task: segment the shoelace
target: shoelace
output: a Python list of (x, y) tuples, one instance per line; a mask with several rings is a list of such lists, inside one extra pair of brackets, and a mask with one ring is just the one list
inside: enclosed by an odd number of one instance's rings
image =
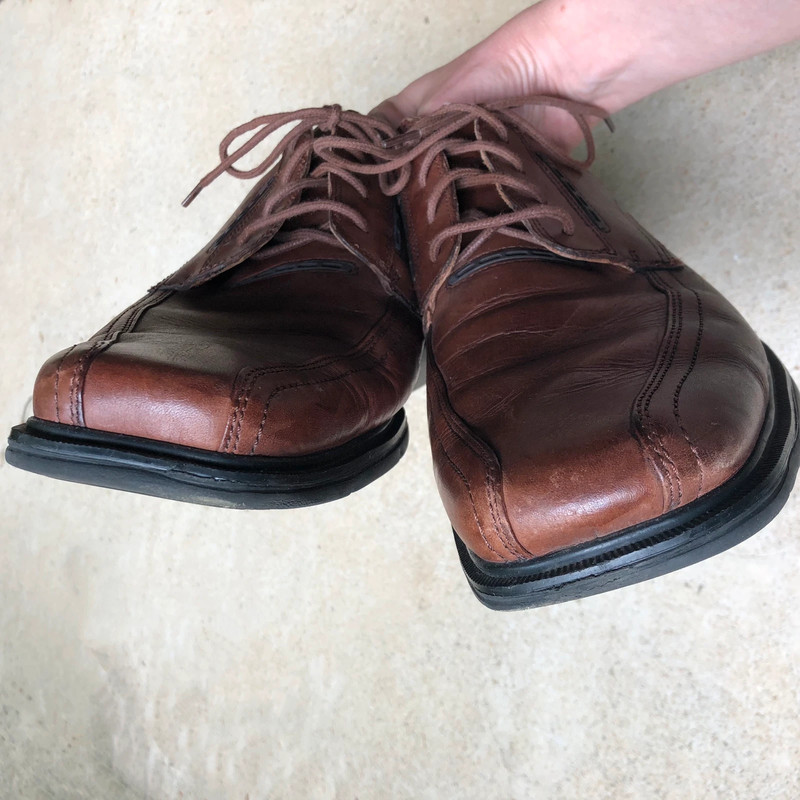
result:
[[(469, 232), (478, 234), (437, 276), (421, 303), (424, 323), (427, 330), (438, 293), (450, 275), (469, 261), (471, 257), (492, 234), (501, 233), (513, 238), (547, 248), (547, 238), (537, 234), (526, 223), (547, 218), (558, 221), (567, 235), (574, 233), (574, 220), (565, 209), (544, 203), (538, 188), (525, 175), (520, 157), (507, 145), (509, 125), (534, 141), (540, 150), (554, 161), (580, 171), (589, 167), (595, 158), (595, 148), (588, 117), (601, 118), (613, 131), (613, 126), (605, 111), (595, 106), (548, 96), (530, 96), (512, 98), (485, 104), (450, 104), (425, 117), (411, 122), (409, 131), (381, 141), (381, 146), (386, 152), (382, 164), (352, 167), (357, 171), (397, 174), (393, 183), (384, 174), (381, 186), (387, 194), (397, 194), (408, 185), (411, 162), (421, 157), (418, 180), (421, 188), (426, 185), (432, 164), (440, 152), (453, 157), (475, 152), (480, 155), (482, 166), (449, 169), (428, 191), (426, 211), (428, 222), (433, 222), (438, 206), (449, 186), (461, 189), (495, 186), (511, 211), (488, 216), (474, 209), (468, 210), (457, 223), (447, 226), (429, 241), (430, 260), (436, 259), (445, 241)], [(587, 154), (584, 160), (575, 160), (552, 145), (536, 128), (512, 109), (533, 105), (559, 108), (571, 115), (579, 127), (586, 142)], [(345, 145), (342, 140), (330, 137), (319, 141), (318, 152), (325, 152), (331, 164), (344, 168), (347, 162), (329, 151)], [(500, 142), (474, 137), (466, 138), (460, 133), (468, 124), (484, 122), (496, 135)], [(491, 159), (511, 167), (513, 171), (499, 171)], [(514, 200), (509, 196), (508, 189), (516, 193)], [(374, 160), (381, 156), (371, 153)]]
[[(263, 215), (242, 232), (246, 237), (256, 229), (279, 226), (288, 221), (317, 211), (345, 216), (362, 231), (368, 228), (363, 215), (344, 202), (327, 199), (300, 200), (283, 207), (285, 200), (293, 196), (301, 197), (303, 190), (327, 190), (328, 175), (335, 175), (353, 187), (361, 197), (367, 198), (367, 189), (355, 173), (381, 175), (381, 185), (391, 192), (385, 175), (395, 168), (371, 163), (370, 159), (385, 159), (386, 153), (380, 143), (395, 134), (395, 130), (381, 120), (352, 111), (343, 110), (339, 104), (261, 116), (234, 128), (224, 137), (219, 146), (220, 163), (199, 181), (183, 202), (187, 207), (203, 189), (224, 173), (243, 180), (261, 176), (283, 159), (283, 164), (276, 177), (277, 182), (267, 197)], [(326, 223), (317, 227), (301, 227), (277, 233), (257, 257), (271, 256), (313, 241), (340, 244)], [(282, 138), (271, 154), (253, 168), (241, 170), (234, 165), (270, 135), (293, 122), (295, 126)], [(316, 154), (321, 161), (303, 179), (290, 179), (300, 161)], [(230, 147), (239, 137), (252, 132), (251, 136), (233, 151)], [(314, 128), (328, 136), (318, 137), (313, 136)], [(399, 170), (404, 177), (410, 170), (401, 166)], [(328, 147), (320, 148), (319, 141), (327, 141)]]
[[(225, 172), (241, 180), (261, 176), (281, 160), (287, 159), (275, 178), (280, 182), (269, 194), (262, 217), (243, 233), (276, 225), (315, 211), (343, 215), (365, 232), (368, 226), (362, 214), (343, 202), (326, 199), (301, 200), (281, 209), (282, 201), (305, 190), (327, 189), (328, 175), (337, 175), (366, 199), (367, 189), (357, 175), (377, 175), (383, 192), (389, 196), (400, 194), (411, 178), (411, 163), (421, 157), (418, 182), (424, 188), (433, 162), (440, 153), (452, 156), (479, 153), (483, 166), (449, 169), (429, 191), (426, 209), (428, 221), (433, 222), (439, 203), (450, 185), (462, 189), (495, 186), (512, 211), (487, 216), (473, 209), (458, 222), (443, 229), (428, 242), (431, 261), (436, 259), (445, 241), (469, 232), (479, 234), (440, 272), (421, 303), (426, 329), (439, 291), (451, 274), (470, 259), (472, 255), (494, 232), (547, 248), (548, 240), (534, 232), (528, 223), (545, 217), (560, 222), (566, 235), (574, 232), (574, 222), (567, 210), (544, 203), (537, 187), (525, 176), (519, 156), (507, 145), (509, 125), (531, 139), (554, 161), (581, 171), (594, 161), (595, 149), (588, 117), (602, 118), (613, 129), (605, 111), (597, 107), (550, 96), (527, 96), (480, 104), (453, 104), (412, 122), (408, 131), (398, 135), (387, 122), (333, 105), (261, 116), (232, 129), (219, 144), (220, 163), (203, 178), (182, 203), (187, 207), (203, 189)], [(583, 134), (587, 149), (586, 159), (576, 161), (552, 145), (535, 127), (512, 109), (532, 105), (559, 108), (571, 115)], [(274, 255), (312, 241), (340, 244), (327, 223), (320, 226), (280, 231), (258, 255)], [(292, 123), (296, 124), (263, 161), (249, 170), (238, 169), (235, 164), (273, 133)], [(483, 121), (500, 141), (457, 135), (466, 125)], [(290, 179), (299, 161), (314, 154), (319, 162), (304, 179)], [(234, 150), (229, 149), (236, 139), (252, 131), (251, 137)], [(510, 166), (516, 173), (497, 170), (491, 158)], [(531, 201), (524, 204), (508, 195), (507, 189)], [(313, 136), (314, 128), (326, 136)]]
[[(474, 152), (481, 156), (484, 168), (451, 169), (430, 189), (426, 208), (428, 221), (432, 222), (441, 199), (451, 183), (460, 189), (494, 185), (509, 202), (503, 190), (507, 188), (531, 198), (535, 203), (508, 214), (486, 216), (452, 225), (440, 232), (428, 245), (432, 261), (436, 259), (444, 241), (467, 232), (481, 233), (458, 257), (462, 264), (493, 233), (515, 223), (546, 217), (560, 221), (566, 234), (574, 232), (574, 222), (565, 210), (544, 203), (536, 186), (524, 176), (521, 159), (504, 143), (508, 141), (508, 125), (515, 127), (534, 141), (552, 160), (581, 171), (589, 167), (595, 158), (595, 146), (587, 118), (591, 116), (605, 119), (611, 128), (606, 112), (594, 106), (547, 96), (530, 96), (513, 98), (480, 105), (454, 104), (446, 106), (421, 120), (419, 126), (382, 143), (385, 149), (404, 148), (403, 154), (388, 161), (387, 165), (396, 170), (425, 154), (420, 166), (419, 183), (424, 188), (434, 159), (441, 153), (456, 156)], [(575, 160), (555, 147), (530, 123), (511, 109), (536, 105), (559, 108), (570, 114), (581, 129), (587, 146), (587, 157), (583, 160)], [(501, 141), (497, 142), (474, 138), (466, 139), (453, 135), (469, 124), (480, 120), (492, 129)], [(510, 228), (503, 233), (542, 245), (543, 240), (524, 230)], [(514, 168), (518, 175), (497, 171), (488, 158), (492, 155)]]

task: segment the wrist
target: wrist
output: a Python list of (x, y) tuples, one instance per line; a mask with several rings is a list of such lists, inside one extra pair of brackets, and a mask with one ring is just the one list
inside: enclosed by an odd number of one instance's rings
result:
[(522, 13), (529, 16), (528, 46), (536, 49), (544, 70), (558, 76), (564, 96), (597, 105), (613, 113), (665, 87), (793, 41), (800, 37), (800, 4), (795, 0), (770, 0), (764, 5), (747, 0), (727, 0), (723, 3), (710, 0), (688, 0), (682, 4), (669, 0), (603, 0), (544, 0)]

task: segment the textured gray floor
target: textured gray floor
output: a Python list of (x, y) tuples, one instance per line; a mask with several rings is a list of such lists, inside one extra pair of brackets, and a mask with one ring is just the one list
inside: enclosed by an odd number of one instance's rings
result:
[[(242, 514), (52, 482), (0, 464), (0, 797), (224, 800), (266, 798), (564, 798), (797, 798), (800, 794), (800, 493), (777, 521), (740, 548), (680, 573), (611, 594), (535, 612), (502, 615), (484, 610), (468, 592), (431, 476), (423, 390), (408, 405), (413, 438), (408, 455), (392, 473), (354, 497), (319, 509)], [(2, 276), (0, 428), (22, 420), (40, 361), (90, 332), (194, 252), (229, 212), (245, 187), (222, 178), (186, 212), (177, 203), (215, 161), (216, 143), (229, 128), (258, 114), (332, 101), (362, 110), (476, 40), (525, 3), (436, 1), (206, 2), (6, 0), (0, 4), (0, 272)], [(675, 88), (617, 116), (618, 134), (602, 137), (597, 171), (651, 230), (726, 293), (800, 379), (798, 324), (800, 51), (795, 47)]]

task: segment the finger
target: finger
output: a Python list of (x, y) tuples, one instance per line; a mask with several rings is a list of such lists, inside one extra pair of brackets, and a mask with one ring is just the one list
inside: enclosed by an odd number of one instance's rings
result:
[(389, 98), (381, 103), (370, 111), (369, 115), (380, 119), (395, 128), (398, 128), (403, 120), (409, 115), (403, 113), (396, 103), (396, 98)]
[(422, 76), (414, 81), (397, 94), (383, 101), (370, 112), (371, 115), (377, 115), (396, 127), (404, 120), (418, 116), (426, 110), (431, 98), (435, 97), (444, 84), (448, 83), (455, 72), (457, 59)]

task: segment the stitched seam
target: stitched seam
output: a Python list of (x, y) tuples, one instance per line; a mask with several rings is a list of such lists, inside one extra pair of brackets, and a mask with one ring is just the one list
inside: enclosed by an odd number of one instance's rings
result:
[[(464, 485), (470, 500), (471, 509), (474, 519), (482, 540), (488, 549), (493, 553), (499, 557), (503, 557), (489, 541), (485, 533), (484, 527), (477, 512), (477, 508), (470, 484), (466, 476), (450, 456), (439, 436), (432, 431), (434, 440), (443, 454), (455, 473), (459, 476)], [(442, 415), (444, 418), (444, 413), (438, 391), (433, 392), (436, 403), (442, 411)]]
[[(543, 169), (556, 184), (560, 191), (571, 203), (576, 210), (601, 241), (612, 250), (614, 249), (609, 237), (612, 232), (607, 222), (575, 184), (574, 180), (567, 175), (548, 157), (537, 153), (537, 158)], [(532, 150), (528, 149), (529, 155)]]
[(671, 473), (667, 467), (660, 449), (654, 440), (652, 435), (645, 425), (645, 418), (641, 409), (642, 396), (641, 393), (635, 402), (634, 410), (635, 418), (634, 422), (636, 430), (640, 438), (643, 437), (648, 441), (642, 441), (642, 445), (647, 445), (652, 451), (655, 457), (651, 456), (650, 457), (656, 467), (656, 471), (661, 478), (662, 486), (668, 490), (669, 494), (669, 500), (666, 507), (672, 507), (674, 498)]
[(408, 206), (408, 202), (404, 194), (400, 202), (400, 206), (404, 219), (404, 227), (406, 234), (406, 244), (410, 251), (409, 256), (411, 272), (415, 290), (415, 294), (418, 294), (416, 287), (416, 276), (418, 275), (419, 263), (419, 250), (416, 231), (411, 223), (411, 215)]
[(149, 296), (145, 296), (131, 306), (117, 314), (110, 322), (99, 331), (96, 337), (105, 338), (108, 333), (112, 331), (117, 324), (128, 314), (136, 309), (149, 299)]
[[(70, 412), (72, 425), (83, 425), (82, 401), (81, 397), (86, 376), (92, 361), (103, 351), (112, 345), (121, 335), (130, 331), (138, 322), (145, 312), (158, 305), (169, 297), (169, 292), (160, 297), (149, 294), (135, 303), (116, 317), (102, 330), (106, 331), (106, 335), (96, 340), (83, 354), (74, 368), (70, 382)], [(126, 313), (128, 316), (121, 328), (108, 335), (114, 325), (119, 323)]]
[[(502, 531), (492, 499), (494, 488), (492, 484), (492, 477), (489, 472), (489, 468), (481, 454), (476, 452), (469, 442), (461, 432), (456, 430), (449, 418), (448, 410), (443, 399), (439, 396), (441, 391), (437, 385), (435, 390), (442, 418), (449, 431), (460, 441), (483, 463), (487, 470), (486, 480), (487, 494), (492, 522), (496, 539), (507, 555), (518, 558), (522, 555), (517, 549), (510, 545), (508, 539)], [(483, 539), (493, 551), (500, 555), (488, 542), (483, 525), (478, 521), (480, 532)], [(474, 499), (471, 492), (471, 488), (467, 487), (476, 512), (477, 519), (477, 510), (474, 504)], [(441, 438), (437, 436), (437, 441), (444, 452), (444, 447)]]
[[(457, 258), (461, 247), (462, 237), (460, 233), (455, 239), (449, 255), (443, 257), (441, 250), (437, 260), (442, 260), (441, 267), (436, 267), (436, 261), (430, 260), (430, 254), (426, 252), (426, 260), (429, 261), (434, 271), (423, 298), (418, 298), (421, 311), (426, 308), (432, 291), (442, 271), (447, 269)], [(440, 203), (444, 200), (446, 204), (446, 211), (449, 211), (449, 217), (445, 221), (445, 228), (459, 221), (459, 209), (457, 195), (454, 184), (451, 183), (443, 195)], [(438, 157), (443, 161), (445, 173), (450, 170), (449, 160), (443, 152)], [(429, 307), (426, 317), (431, 316), (435, 307)], [(428, 231), (427, 239), (432, 238), (432, 232)], [(431, 164), (427, 178), (436, 161)], [(427, 215), (424, 222), (427, 223)]]
[[(275, 368), (266, 368), (264, 369), (254, 369), (250, 371), (245, 382), (237, 395), (236, 404), (223, 444), (223, 449), (227, 452), (236, 452), (241, 434), (241, 430), (251, 393), (257, 380), (265, 374), (269, 374)], [(376, 339), (381, 336), (388, 325), (389, 312), (387, 311), (372, 330), (359, 344), (350, 351), (339, 356), (332, 356), (324, 363), (313, 365), (317, 367), (330, 366), (350, 358), (359, 356), (372, 347)], [(294, 371), (290, 366), (279, 371)], [(233, 446), (229, 451), (232, 436), (234, 437)], [(305, 369), (312, 369), (308, 365)], [(291, 385), (286, 383), (286, 387)]]
[(72, 373), (70, 383), (69, 401), (70, 405), (70, 418), (71, 424), (76, 425), (81, 424), (79, 413), (80, 411), (78, 397), (79, 392), (78, 390), (79, 384), (82, 385), (86, 372), (86, 363), (89, 358), (93, 356), (95, 352), (99, 350), (99, 346), (96, 342), (85, 351), (78, 361)]
[(353, 353), (358, 351), (366, 341), (366, 336), (372, 338), (376, 333), (377, 326), (383, 321), (383, 316), (372, 330), (372, 334), (367, 333), (364, 339), (351, 350), (344, 354), (340, 355), (322, 356), (294, 366), (282, 366), (255, 368), (251, 370), (247, 370), (248, 373), (253, 372), (259, 375), (268, 374), (273, 374), (284, 372), (304, 371), (326, 366), (341, 360)]
[[(240, 255), (244, 252), (254, 253), (275, 236), (278, 230), (282, 227), (282, 223), (266, 229), (261, 235), (247, 244), (247, 246), (220, 262), (212, 260), (201, 268), (193, 280), (196, 281), (204, 277), (211, 277), (210, 273), (217, 274), (231, 266), (240, 263), (244, 260)], [(238, 232), (249, 218), (255, 209), (256, 203), (266, 195), (267, 191), (262, 195), (254, 199), (252, 205), (243, 211), (241, 216), (230, 228), (228, 234), (221, 238), (226, 238)], [(298, 195), (287, 197), (286, 208), (298, 201)], [(223, 243), (218, 239), (209, 256)], [(305, 163), (302, 167), (302, 172), (305, 173), (309, 162), (304, 159)]]
[(287, 372), (302, 371), (329, 366), (360, 355), (371, 349), (374, 343), (384, 332), (388, 325), (391, 318), (388, 304), (383, 314), (373, 328), (365, 334), (364, 338), (349, 351), (341, 355), (331, 356), (296, 367), (289, 366), (253, 369), (246, 372), (246, 377), (237, 393), (221, 447), (224, 452), (231, 452), (231, 443), (233, 439), (232, 452), (236, 452), (241, 434), (241, 429), (251, 393), (257, 380), (264, 375), (279, 372)]
[(637, 401), (638, 406), (641, 410), (646, 400), (650, 398), (659, 387), (663, 379), (663, 371), (668, 358), (672, 342), (675, 324), (671, 295), (662, 287), (655, 287), (654, 280), (650, 280), (651, 284), (656, 288), (666, 297), (668, 305), (669, 325), (666, 336), (662, 338), (662, 343), (665, 339), (667, 343), (662, 349), (655, 367), (651, 372), (648, 380)]
[(59, 399), (59, 388), (61, 371), (64, 363), (68, 356), (72, 354), (77, 345), (72, 345), (65, 353), (58, 363), (55, 375), (54, 396), (56, 422), (60, 422)]
[(471, 432), (450, 406), (443, 393), (444, 382), (431, 352), (429, 356), (438, 392), (442, 395), (440, 406), (445, 423), (449, 429), (483, 464), (486, 471), (486, 487), (490, 513), (498, 539), (509, 553), (519, 558), (531, 555), (527, 549), (517, 540), (510, 528), (507, 536), (499, 509), (498, 498), (500, 494), (499, 483), (497, 475), (497, 465), (488, 457), (486, 452), (482, 452), (476, 435)]
[(704, 331), (704, 313), (702, 300), (698, 292), (692, 288), (688, 287), (676, 278), (676, 282), (693, 293), (697, 301), (698, 313), (698, 331), (690, 363), (676, 388), (673, 400), (673, 412), (680, 429), (697, 462), (699, 477), (697, 492), (695, 498), (702, 496), (705, 478), (702, 461), (697, 448), (691, 439), (684, 425), (679, 411), (680, 395), (685, 383), (694, 369), (698, 360), (701, 343)]
[[(195, 275), (188, 278), (190, 282), (190, 288), (202, 279), (209, 279), (225, 271), (232, 266), (235, 266), (260, 249), (273, 238), (277, 230), (268, 229), (268, 231), (255, 240), (248, 243), (247, 247), (237, 252), (228, 258), (218, 262), (211, 262), (200, 269)], [(170, 284), (170, 286), (182, 286), (185, 284), (181, 283), (179, 284)], [(248, 254), (243, 256), (244, 252)]]
[(417, 316), (421, 315), (423, 306), (420, 294), (420, 288), (418, 284), (420, 276), (420, 251), (417, 239), (417, 231), (411, 220), (408, 201), (404, 192), (398, 203), (403, 223), (404, 237), (407, 265), (411, 280), (411, 290), (413, 310)]
[(634, 429), (641, 444), (649, 448), (653, 455), (649, 457), (661, 479), (662, 487), (668, 490), (668, 507), (672, 508), (674, 504), (673, 474), (671, 469), (676, 467), (664, 450), (662, 441), (655, 441), (649, 409), (650, 400), (661, 384), (673, 357), (676, 343), (674, 336), (676, 327), (674, 299), (670, 292), (655, 282), (655, 277), (647, 276), (648, 281), (654, 289), (662, 294), (666, 298), (669, 324), (660, 349), (658, 359), (647, 381), (635, 400), (632, 411)]
[[(401, 297), (403, 297), (398, 288), (400, 276), (392, 263), (386, 261), (380, 256), (375, 260), (359, 246), (356, 242), (351, 239), (349, 243), (359, 254), (363, 260), (370, 264), (375, 263), (380, 269), (381, 273), (385, 275), (389, 281), (389, 285), (393, 293)], [(331, 176), (331, 189), (332, 199), (343, 203), (340, 188), (340, 181), (334, 180), (334, 176)], [(389, 241), (387, 251), (390, 255), (394, 249), (392, 241)], [(407, 302), (404, 297), (403, 302)]]
[[(610, 240), (596, 227), (577, 201), (568, 192), (565, 187), (561, 186), (551, 167), (544, 162), (538, 155), (531, 151), (525, 142), (526, 151), (541, 168), (550, 179), (552, 185), (571, 208), (587, 225), (598, 238), (608, 255), (616, 256), (617, 252)], [(541, 224), (533, 219), (532, 224), (540, 234), (546, 238), (550, 238)], [(602, 248), (596, 249), (574, 249), (575, 252), (594, 253), (603, 252)]]
[[(449, 208), (451, 224), (459, 222), (460, 216), (460, 211), (457, 192), (454, 183), (450, 183), (446, 192), (447, 204)], [(463, 235), (459, 234), (453, 244), (451, 252), (451, 256), (443, 261), (443, 268), (450, 263), (450, 258), (455, 260), (461, 248), (461, 244)], [(446, 172), (451, 170), (450, 161), (443, 152), (440, 157), (443, 160)]]
[[(353, 374), (374, 368), (383, 364), (388, 358), (389, 354), (385, 353), (380, 359), (374, 359), (372, 363), (359, 367), (353, 368), (335, 376), (308, 381), (282, 386), (275, 388), (266, 400), (262, 416), (255, 439), (249, 454), (253, 455), (260, 441), (267, 419), (268, 411), (272, 401), (279, 393), (291, 389), (334, 382), (341, 380)], [(234, 445), (234, 451), (238, 450), (239, 437), (241, 432), (241, 426)]]
[[(629, 250), (629, 260), (635, 264), (634, 270), (640, 270), (655, 269), (683, 265), (666, 248), (663, 244), (656, 239), (645, 229), (627, 212), (621, 212), (632, 221), (636, 227), (652, 245), (661, 261), (644, 260), (633, 250)], [(606, 247), (609, 254), (614, 257), (618, 255), (609, 238), (596, 225), (591, 218), (579, 204), (560, 183), (556, 177), (554, 182), (558, 190), (576, 212), (592, 230)], [(527, 152), (539, 162), (545, 172), (552, 169), (546, 162), (539, 160), (525, 142)], [(547, 236), (546, 232), (540, 223), (534, 221), (533, 224), (539, 234)], [(588, 253), (601, 251), (596, 251), (580, 249), (573, 251)], [(552, 174), (548, 173), (552, 179)]]
[(469, 484), (466, 477), (453, 461), (437, 436), (436, 443), (444, 456), (447, 462), (463, 482), (469, 498), (471, 510), (480, 534), (482, 540), (489, 551), (502, 558), (502, 556), (490, 543), (487, 538), (477, 513), (475, 501)]
[(450, 432), (460, 440), (484, 465), (487, 471), (486, 478), (487, 495), (490, 513), (497, 538), (507, 552), (513, 556), (520, 557), (527, 553), (522, 551), (512, 542), (503, 529), (497, 507), (496, 497), (497, 493), (495, 470), (475, 448), (469, 440), (455, 428), (448, 416), (447, 412), (443, 410), (442, 417)]
[[(646, 396), (642, 412), (650, 423), (653, 432), (658, 441), (661, 455), (674, 473), (678, 494), (678, 505), (682, 504), (683, 494), (683, 487), (679, 471), (674, 461), (670, 456), (662, 437), (653, 424), (649, 411), (652, 399), (661, 387), (673, 364), (683, 331), (683, 306), (681, 294), (668, 285), (657, 275), (653, 275), (650, 284), (659, 287), (668, 299), (670, 306), (672, 320), (666, 346), (663, 352), (662, 367), (659, 377)], [(670, 497), (671, 508), (674, 498)]]
[(240, 414), (243, 414), (242, 402), (245, 392), (249, 392), (253, 378), (254, 369), (250, 368), (242, 371), (237, 376), (234, 386), (235, 387), (237, 381), (242, 380), (233, 400), (233, 407), (232, 411), (229, 415), (224, 436), (219, 449), (223, 452), (229, 452), (229, 447), (232, 435), (240, 423)]
[(247, 206), (243, 208), (238, 216), (230, 224), (223, 228), (206, 248), (204, 252), (210, 256), (221, 246), (225, 239), (239, 232), (244, 226), (245, 220), (250, 221), (249, 217), (253, 215), (256, 205), (274, 188), (276, 175), (272, 175), (265, 181), (264, 185), (251, 199)]
[[(664, 289), (668, 291), (674, 304), (675, 312), (673, 316), (672, 335), (672, 345), (669, 351), (669, 355), (660, 378), (647, 399), (645, 405), (645, 414), (650, 418), (649, 410), (652, 399), (665, 380), (674, 362), (683, 329), (683, 300), (680, 292), (676, 292), (663, 281), (659, 275), (653, 277)], [(683, 497), (683, 488), (679, 470), (670, 455), (662, 437), (655, 427), (653, 429), (664, 457), (674, 472), (677, 485), (678, 496), (677, 503), (681, 506)]]
[(575, 212), (592, 230), (600, 241), (613, 253), (615, 253), (614, 248), (602, 232), (597, 229), (576, 200), (566, 189), (561, 183), (553, 170), (536, 152), (531, 150), (527, 143), (523, 141), (526, 150), (532, 159), (542, 170), (550, 180), (551, 184), (562, 198)]

